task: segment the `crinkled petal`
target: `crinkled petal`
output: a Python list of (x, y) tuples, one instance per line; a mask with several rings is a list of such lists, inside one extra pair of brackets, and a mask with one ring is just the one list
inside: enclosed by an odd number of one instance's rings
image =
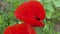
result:
[(18, 24), (10, 27), (9, 26), (5, 29), (4, 34), (36, 34), (35, 30), (29, 25), (27, 24)]
[(40, 20), (44, 20), (45, 16), (46, 16), (44, 7), (43, 6), (40, 2), (36, 1), (29, 1), (31, 2), (27, 2), (26, 5), (27, 6), (28, 4), (30, 8), (36, 17), (40, 18)]
[(16, 15), (18, 19), (22, 20), (23, 22), (31, 25), (32, 26), (40, 26), (40, 27), (44, 26), (44, 23), (40, 21), (36, 20), (32, 18), (27, 17), (20, 15)]

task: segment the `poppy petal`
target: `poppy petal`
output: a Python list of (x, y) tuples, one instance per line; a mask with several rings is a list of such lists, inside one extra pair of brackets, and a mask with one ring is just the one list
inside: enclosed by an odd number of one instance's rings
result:
[(5, 29), (4, 34), (36, 34), (35, 30), (29, 25), (27, 24), (17, 24), (13, 26), (9, 26)]
[[(22, 15), (27, 17), (34, 18), (34, 15), (31, 9), (27, 6), (25, 5), (27, 4), (23, 4), (21, 5), (15, 10), (15, 14), (18, 15)], [(17, 17), (17, 16), (16, 15), (16, 17)]]
[(18, 18), (24, 22), (31, 25), (32, 26), (42, 26), (40, 27), (44, 26), (44, 23), (40, 21), (36, 20), (32, 18), (27, 17), (20, 15), (16, 15), (17, 17)]
[(36, 17), (40, 18), (40, 20), (44, 20), (45, 16), (46, 16), (44, 7), (43, 6), (40, 2), (36, 1), (29, 1), (31, 2), (27, 2), (26, 5), (27, 6), (28, 4), (30, 8)]
[(9, 28), (8, 26), (4, 32), (4, 34), (12, 34), (12, 30), (11, 32), (12, 28), (12, 27), (9, 26)]

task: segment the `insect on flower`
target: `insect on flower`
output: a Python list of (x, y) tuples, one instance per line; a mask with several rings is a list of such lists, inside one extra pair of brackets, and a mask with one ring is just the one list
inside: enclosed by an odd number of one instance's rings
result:
[(35, 30), (29, 25), (27, 24), (17, 24), (13, 26), (9, 26), (4, 30), (4, 34), (36, 34)]
[(17, 19), (21, 20), (26, 23), (31, 25), (32, 26), (38, 26), (43, 27), (44, 25), (44, 23), (42, 22), (44, 19), (46, 14), (45, 13), (44, 7), (43, 6), (40, 2), (36, 1), (28, 1), (30, 2), (26, 2), (18, 6), (19, 7), (15, 10), (14, 15), (15, 15)]

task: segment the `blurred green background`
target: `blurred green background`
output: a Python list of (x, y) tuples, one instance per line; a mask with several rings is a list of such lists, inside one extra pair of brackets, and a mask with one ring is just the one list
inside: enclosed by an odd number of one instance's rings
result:
[[(43, 4), (46, 11), (46, 17), (44, 21), (45, 25), (46, 26), (41, 28), (39, 27), (35, 27), (35, 29), (37, 33), (38, 34), (60, 34), (60, 0), (37, 0)], [(20, 22), (20, 21), (16, 19), (14, 15), (14, 11), (18, 6), (19, 5), (23, 3), (29, 1), (27, 0), (0, 0), (0, 34), (4, 34), (3, 33), (4, 30), (7, 26), (16, 24)]]

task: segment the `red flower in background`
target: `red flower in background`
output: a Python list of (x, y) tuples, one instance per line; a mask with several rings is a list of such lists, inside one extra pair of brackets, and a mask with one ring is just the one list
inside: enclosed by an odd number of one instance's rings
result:
[(27, 2), (23, 4), (20, 5), (16, 10), (14, 14), (15, 14), (16, 18), (17, 18), (25, 22), (26, 23), (31, 25), (32, 26), (42, 26), (40, 27), (44, 26), (44, 23), (42, 21), (44, 20), (45, 16), (45, 12), (44, 8), (40, 2), (36, 1), (31, 1)]
[(9, 26), (5, 29), (4, 34), (36, 34), (35, 30), (29, 25), (27, 24), (16, 24), (18, 25), (10, 26)]

